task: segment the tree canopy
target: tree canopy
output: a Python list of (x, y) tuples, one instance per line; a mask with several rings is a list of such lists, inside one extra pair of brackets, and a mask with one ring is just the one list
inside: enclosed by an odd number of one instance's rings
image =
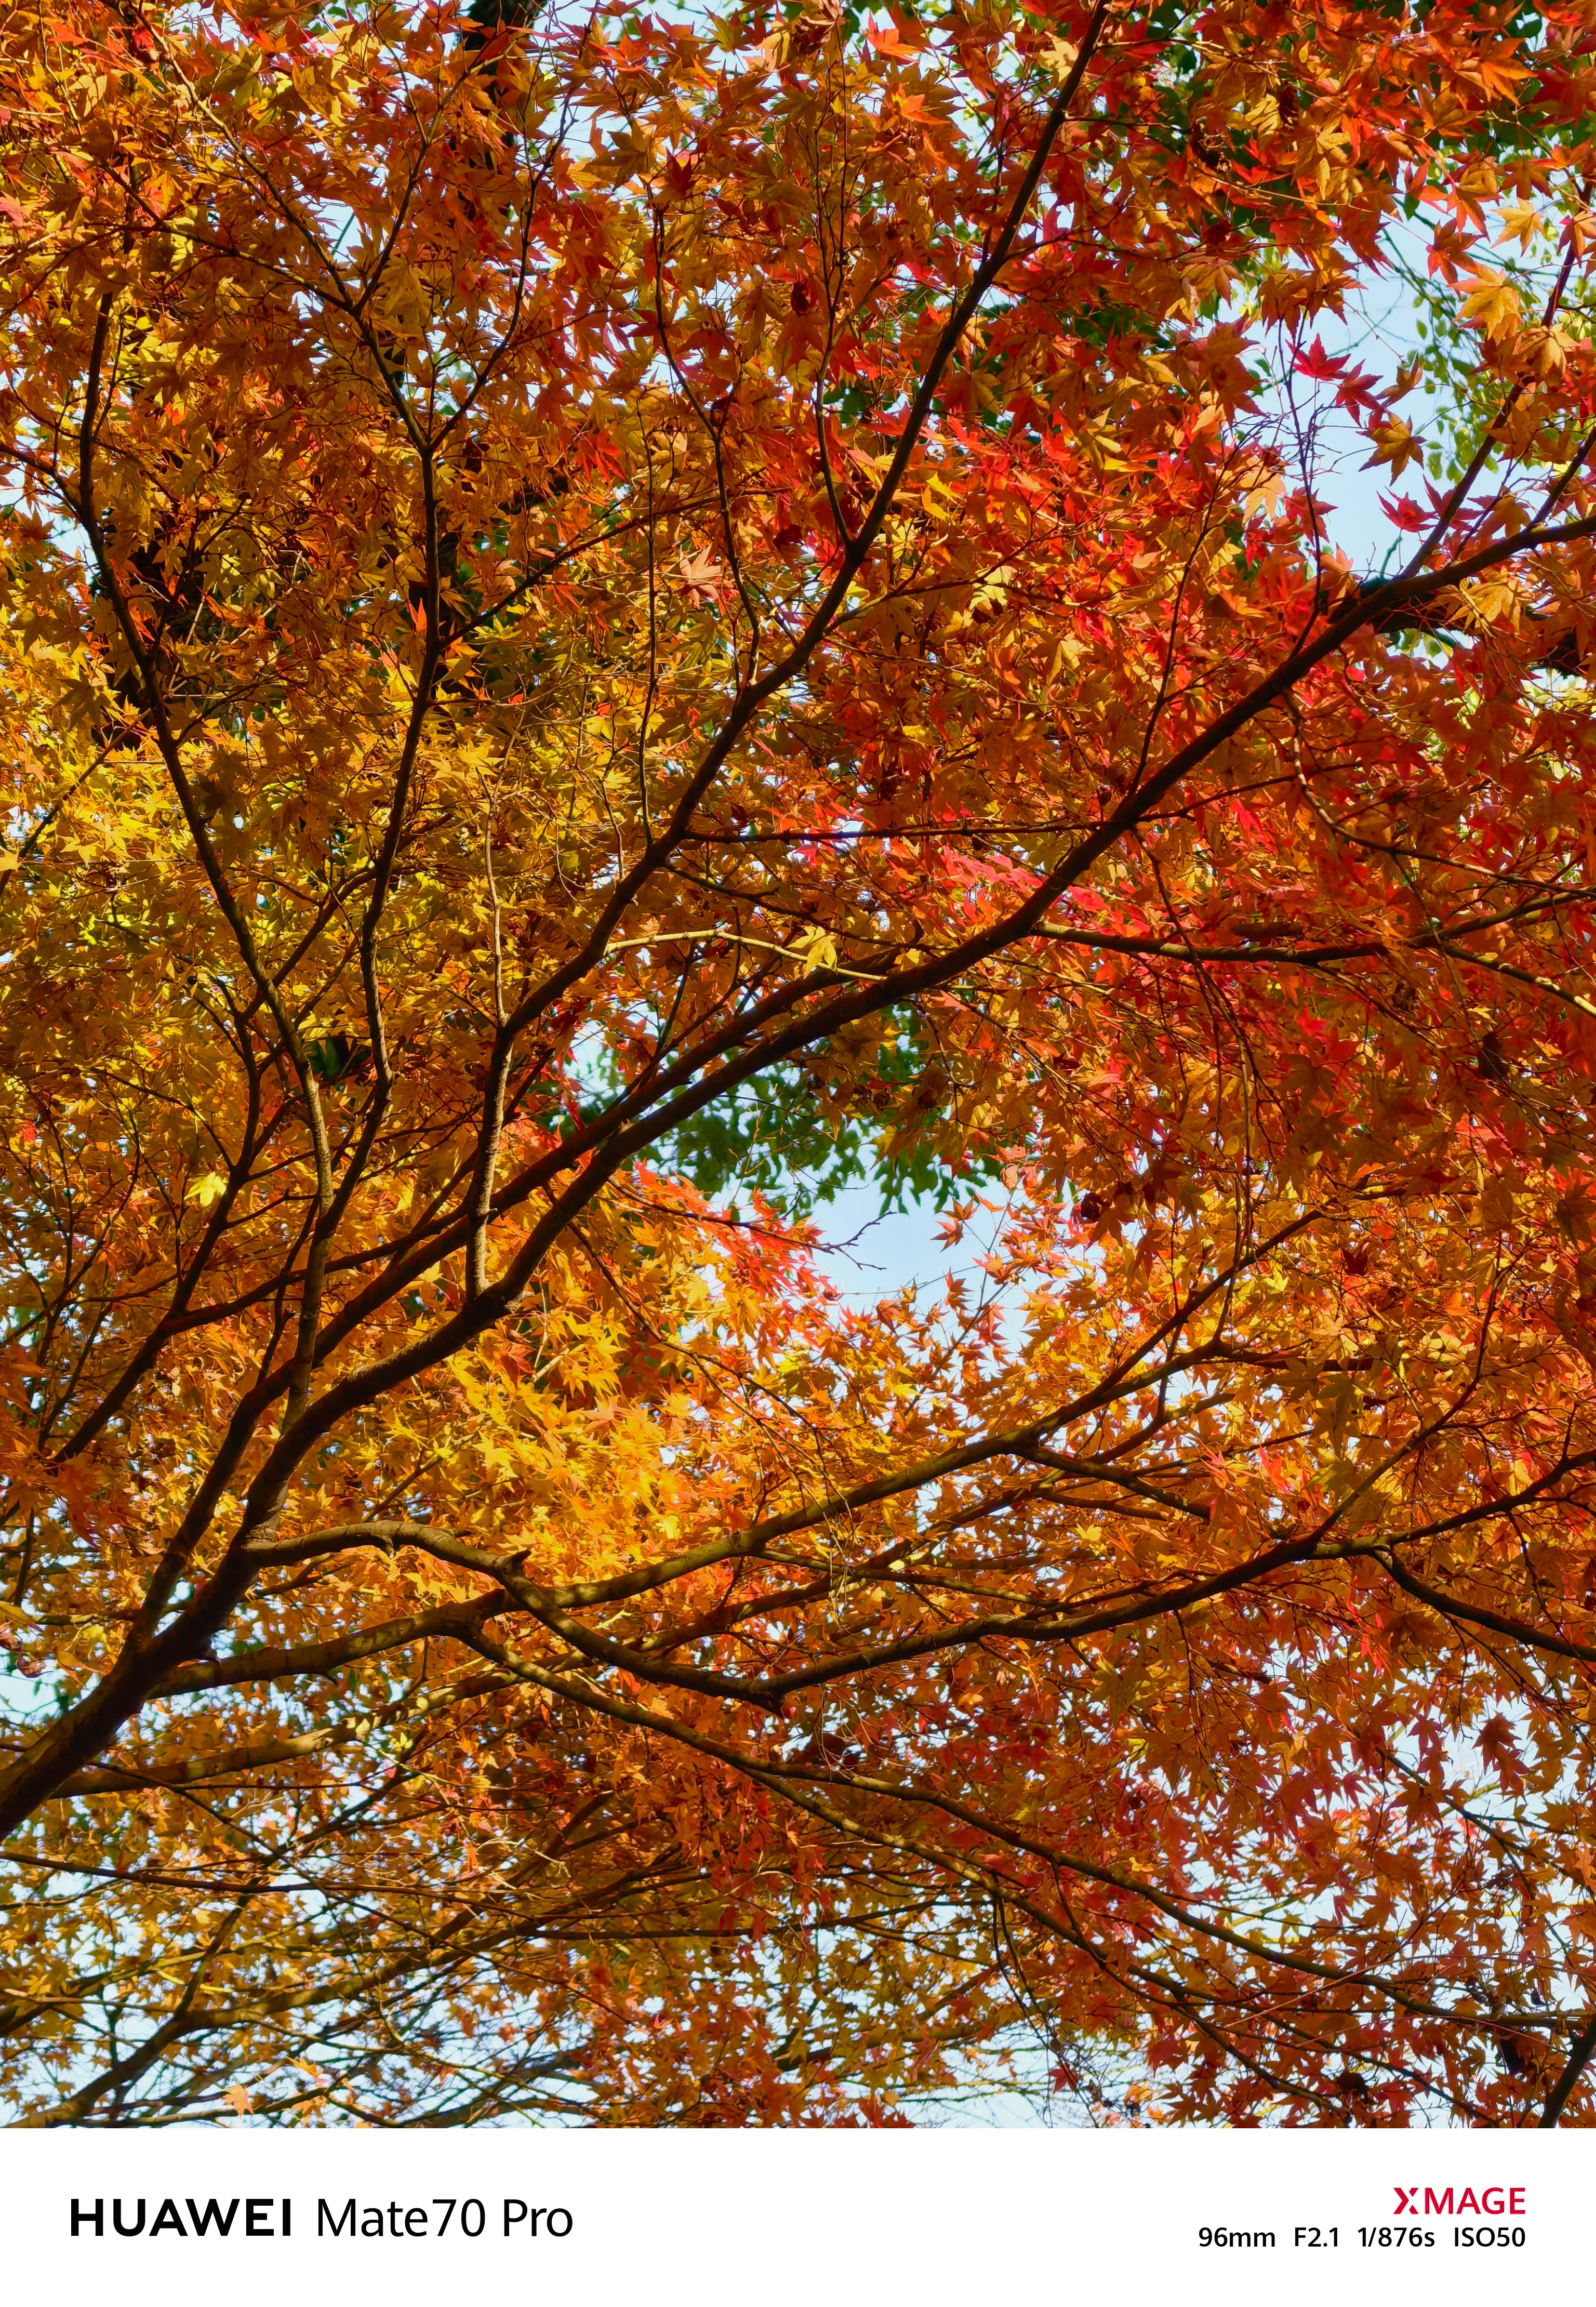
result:
[[(1592, 648), (1596, 19), (1589, 0), (731, 0), (725, 13), (371, 0), (293, 8), (31, 0), (0, 24), (1, 1462), (1, 2071), (13, 2121), (887, 2123), (1007, 2080), (1094, 2121), (1527, 2124), (1595, 2121), (1596, 1196)], [(923, 1214), (947, 1269), (867, 1303), (828, 1254), (829, 1196), (857, 1182)], [(1380, 485), (1376, 549), (1338, 546), (1334, 502), (1360, 463)], [(1396, 297), (1400, 343), (1355, 341)]]

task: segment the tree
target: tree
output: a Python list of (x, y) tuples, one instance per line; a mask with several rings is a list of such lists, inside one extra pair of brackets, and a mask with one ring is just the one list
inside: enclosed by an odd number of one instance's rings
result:
[[(719, 17), (389, 4), (228, 13), (59, 0), (6, 18), (4, 171), (4, 2084), (19, 2121), (465, 2121), (579, 2108), (594, 2122), (877, 2122), (1010, 2071), (1110, 2120), (1588, 2122), (1596, 2020), (1590, 1710), (1596, 1640), (1592, 720), (1592, 9), (1429, 0), (738, 7)], [(943, 1208), (946, 1281), (861, 1308), (821, 1256), (827, 1193), (860, 1176)], [(1330, 545), (1334, 427), (1389, 485), (1377, 570)], [(1424, 359), (1361, 367), (1323, 339), (1405, 272)]]

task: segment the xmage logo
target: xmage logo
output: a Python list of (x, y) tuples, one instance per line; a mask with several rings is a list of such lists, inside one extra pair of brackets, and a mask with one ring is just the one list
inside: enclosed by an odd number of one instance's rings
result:
[(1486, 2187), (1477, 2191), (1472, 2188), (1437, 2190), (1396, 2187), (1395, 2214), (1419, 2217), (1520, 2216), (1525, 2211), (1526, 2190), (1523, 2187)]

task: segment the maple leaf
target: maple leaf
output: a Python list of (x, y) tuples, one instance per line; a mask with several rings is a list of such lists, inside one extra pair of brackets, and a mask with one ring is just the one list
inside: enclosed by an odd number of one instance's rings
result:
[(1299, 350), (1293, 359), (1293, 371), (1315, 381), (1326, 382), (1338, 380), (1345, 374), (1349, 363), (1346, 356), (1331, 356), (1325, 349), (1321, 336), (1317, 335), (1306, 352)]
[(1481, 266), (1473, 271), (1477, 285), (1464, 299), (1460, 313), (1464, 321), (1479, 322), (1489, 338), (1502, 337), (1516, 328), (1522, 313), (1518, 290), (1506, 275)]
[(806, 974), (834, 967), (837, 959), (837, 946), (834, 935), (818, 924), (803, 931), (794, 942), (793, 949), (799, 957)]
[(1343, 378), (1335, 396), (1337, 405), (1356, 417), (1363, 408), (1374, 409), (1379, 406), (1382, 395), (1376, 380), (1370, 373), (1356, 371)]
[(1522, 249), (1527, 251), (1540, 227), (1540, 214), (1532, 202), (1509, 202), (1501, 210), (1501, 228), (1497, 236), (1499, 243), (1516, 237)]
[(725, 566), (710, 547), (703, 546), (692, 553), (681, 554), (676, 564), (687, 597), (695, 603), (712, 604), (718, 600), (725, 580)]
[(1422, 445), (1410, 425), (1400, 417), (1388, 416), (1375, 427), (1372, 435), (1375, 444), (1375, 454), (1366, 460), (1362, 469), (1369, 469), (1389, 463), (1394, 476), (1399, 476), (1408, 465), (1422, 459)]

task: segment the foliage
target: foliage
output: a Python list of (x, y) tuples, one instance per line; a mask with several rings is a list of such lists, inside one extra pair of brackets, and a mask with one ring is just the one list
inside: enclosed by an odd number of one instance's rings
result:
[[(4, 2086), (19, 2121), (871, 2122), (1014, 2072), (1107, 2120), (1590, 2122), (1596, 1412), (1592, 733), (1590, 0), (1513, 14), (1468, 0), (1056, 0), (664, 16), (370, 0), (279, 13), (35, 1), (0, 26), (4, 305), (0, 581), (4, 1583)], [(946, 1280), (862, 1309), (829, 1281), (816, 1210), (858, 1174), (943, 1204)], [(1418, 244), (1438, 333), (1431, 440), (1321, 332)], [(1317, 416), (1361, 431), (1401, 551), (1374, 584), (1327, 544)]]

